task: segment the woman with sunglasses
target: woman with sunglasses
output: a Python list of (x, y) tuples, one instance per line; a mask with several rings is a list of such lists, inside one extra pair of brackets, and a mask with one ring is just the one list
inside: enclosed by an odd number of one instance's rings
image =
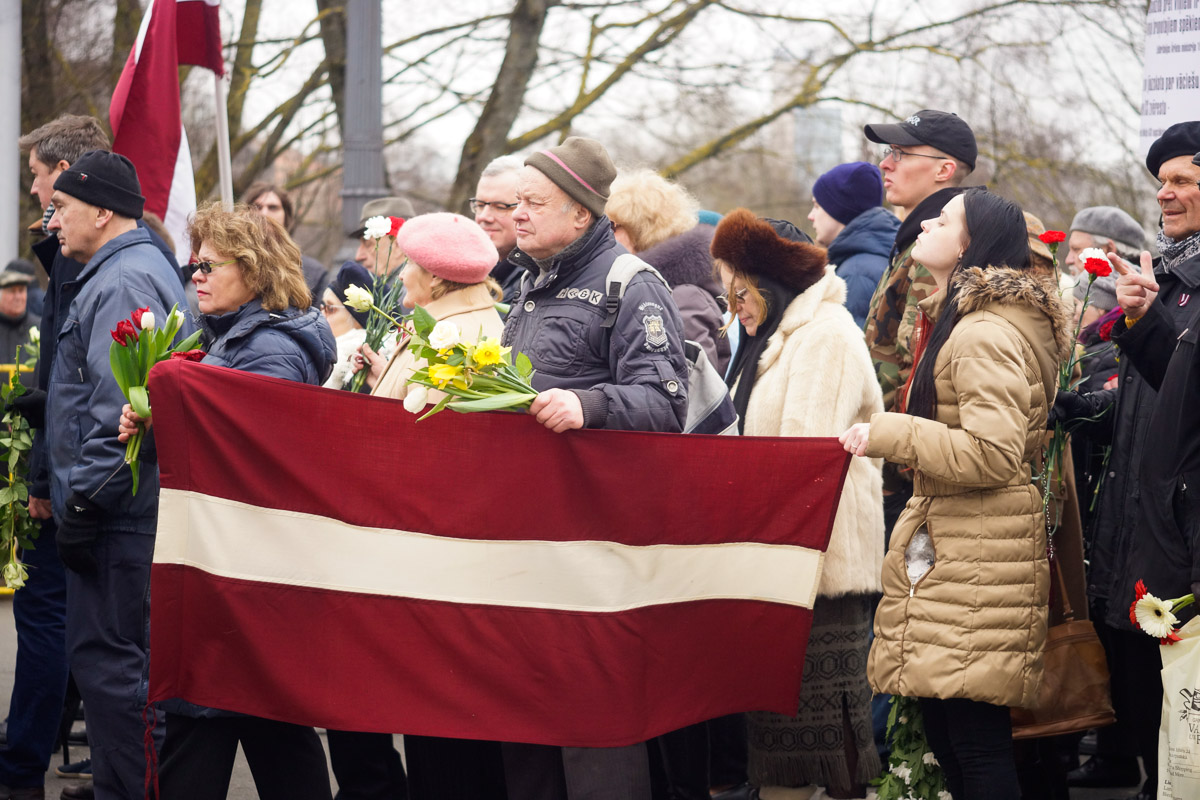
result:
[[(760, 218), (745, 209), (736, 209), (718, 223), (711, 247), (741, 339), (727, 379), (746, 436), (830, 437), (882, 410), (881, 393), (862, 334), (845, 306), (846, 284), (827, 263), (826, 254), (790, 222)], [(865, 674), (873, 596), (879, 591), (883, 549), (881, 462), (856, 458), (848, 470), (817, 590), (796, 714), (748, 713), (749, 779), (760, 786), (800, 787), (816, 783), (831, 798), (864, 798), (867, 782), (881, 771), (870, 722), (871, 691)], [(781, 636), (800, 636), (799, 631), (780, 631)]]
[[(316, 309), (300, 268), (300, 251), (280, 224), (241, 204), (231, 212), (214, 203), (197, 211), (190, 227), (191, 247), (199, 260), (190, 265), (201, 312), (203, 363), (320, 386), (332, 369), (335, 351), (334, 337)], [(219, 800), (226, 796), (238, 745), (242, 745), (261, 798), (331, 800), (331, 791), (324, 749), (313, 728), (196, 706), (181, 700), (167, 700), (159, 705), (166, 713), (166, 732), (160, 760), (161, 796), (194, 800)], [(121, 441), (127, 440), (141, 421), (126, 404), (120, 424)]]
[(1071, 351), (1071, 323), (1053, 272), (1032, 268), (1025, 218), (1016, 204), (981, 189), (971, 189), (947, 203), (936, 218), (923, 220), (912, 254), (936, 280), (938, 291), (920, 303), (915, 365), (904, 393), (907, 413), (880, 413), (840, 435), (846, 450), (858, 456), (885, 458), (912, 471), (914, 491), (896, 525), (882, 571), (884, 594), (877, 611), (867, 676), (877, 692), (919, 698), (925, 732), (955, 800), (997, 800), (1021, 796), (1013, 755), (1010, 706), (1031, 707), (1037, 701), (1047, 629), (1049, 572), (1043, 500), (1031, 480), (1032, 462), (1042, 451), (1048, 410), (1055, 398), (1059, 365)]

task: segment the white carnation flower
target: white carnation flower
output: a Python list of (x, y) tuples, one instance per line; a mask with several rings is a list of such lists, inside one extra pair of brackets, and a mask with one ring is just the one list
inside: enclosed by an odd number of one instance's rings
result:
[(911, 768), (908, 767), (907, 762), (902, 762), (900, 765), (891, 767), (890, 771), (901, 779), (907, 784), (911, 778)]
[(1078, 263), (1080, 267), (1087, 262), (1087, 260), (1092, 258), (1110, 261), (1109, 257), (1103, 250), (1093, 247), (1082, 249), (1078, 256)]
[(429, 341), (430, 346), (437, 350), (444, 350), (453, 347), (461, 342), (461, 332), (456, 324), (447, 320), (444, 320), (437, 323), (430, 334)]
[(387, 216), (374, 216), (366, 220), (363, 239), (368, 240), (377, 240), (388, 234), (391, 229), (391, 224)]
[(947, 791), (943, 790), (939, 791), (937, 800), (953, 800), (952, 795)]
[(428, 388), (419, 384), (410, 384), (407, 393), (404, 398), (403, 403), (404, 408), (409, 412), (415, 414), (423, 410), (427, 404), (428, 394)]
[(366, 312), (372, 307), (373, 303), (371, 292), (358, 285), (351, 285), (346, 288), (346, 304), (355, 310), (361, 312)]
[(1172, 612), (1172, 604), (1148, 593), (1134, 603), (1134, 612), (1137, 623), (1144, 632), (1156, 638), (1165, 639), (1173, 633), (1178, 621)]
[(925, 765), (937, 765), (938, 763), (932, 751), (928, 751), (922, 755), (922, 760)]

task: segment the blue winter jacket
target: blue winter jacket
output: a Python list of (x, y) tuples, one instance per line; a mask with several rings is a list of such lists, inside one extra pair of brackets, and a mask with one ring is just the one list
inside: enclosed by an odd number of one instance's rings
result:
[(330, 328), (315, 308), (305, 309), (289, 308), (279, 312), (268, 312), (257, 298), (239, 307), (236, 311), (218, 316), (204, 315), (200, 320), (202, 347), (207, 353), (202, 363), (320, 386), (329, 376), (336, 360), (336, 344)]
[(513, 304), (505, 324), (503, 343), (528, 356), (536, 370), (532, 383), (538, 392), (553, 388), (572, 390), (581, 400), (585, 427), (630, 430), (681, 432), (687, 413), (687, 366), (683, 346), (682, 320), (670, 292), (662, 282), (644, 272), (634, 276), (628, 284), (612, 328), (602, 327), (607, 315), (605, 279), (616, 257), (626, 251), (614, 239), (609, 220), (602, 215), (578, 241), (551, 260), (550, 269), (543, 274), (530, 256), (515, 249), (508, 260), (530, 272), (521, 295)]
[(65, 319), (60, 322), (50, 375), (46, 414), (46, 435), (50, 472), (50, 497), (56, 521), (62, 518), (66, 499), (75, 491), (97, 505), (103, 512), (102, 526), (109, 530), (146, 534), (155, 533), (158, 487), (157, 470), (144, 463), (137, 495), (132, 495), (131, 474), (124, 461), (125, 445), (117, 440), (117, 425), (125, 399), (112, 374), (109, 354), (112, 330), (138, 308), (148, 307), (160, 322), (173, 306), (187, 307), (178, 274), (141, 228), (120, 235), (101, 247), (74, 280), (63, 285), (63, 294), (72, 298)]
[(847, 285), (846, 306), (860, 328), (864, 327), (872, 296), (883, 273), (889, 265), (889, 256), (900, 226), (900, 219), (879, 205), (864, 212), (851, 220), (828, 247), (828, 261), (836, 266), (835, 272)]

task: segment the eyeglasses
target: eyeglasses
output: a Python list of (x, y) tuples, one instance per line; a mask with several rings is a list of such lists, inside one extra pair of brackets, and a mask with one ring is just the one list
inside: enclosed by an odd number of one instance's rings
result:
[(884, 154), (884, 159), (891, 158), (894, 163), (900, 163), (905, 156), (921, 157), (942, 160), (948, 160), (947, 156), (920, 154), (906, 151), (892, 145)]
[(318, 308), (324, 313), (329, 314), (335, 313), (340, 310), (344, 310), (345, 306), (341, 304), (332, 302), (323, 301), (318, 304)]
[(205, 275), (210, 275), (215, 268), (231, 264), (237, 263), (236, 259), (220, 262), (202, 261), (196, 262), (192, 262), (187, 265), (192, 274), (198, 271)]
[[(724, 308), (729, 309), (729, 292), (718, 294), (717, 299), (718, 301)], [(744, 287), (734, 292), (734, 296), (739, 303), (744, 300), (749, 288)]]
[(470, 198), (468, 204), (473, 213), (477, 214), (481, 213), (489, 207), (492, 207), (497, 214), (511, 213), (519, 203), (506, 203), (495, 201), (482, 201), (475, 198)]

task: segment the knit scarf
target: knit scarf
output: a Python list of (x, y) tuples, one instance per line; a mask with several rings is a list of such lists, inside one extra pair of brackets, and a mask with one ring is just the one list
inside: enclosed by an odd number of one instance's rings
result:
[(1162, 256), (1162, 263), (1165, 270), (1169, 272), (1175, 267), (1200, 254), (1200, 231), (1178, 240), (1167, 237), (1164, 232), (1160, 230), (1157, 239), (1157, 246)]

